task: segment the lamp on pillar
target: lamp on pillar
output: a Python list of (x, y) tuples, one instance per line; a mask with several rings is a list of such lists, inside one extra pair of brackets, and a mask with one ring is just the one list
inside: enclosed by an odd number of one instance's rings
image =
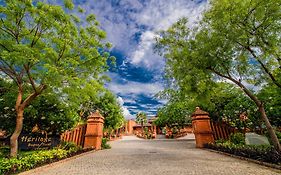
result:
[(104, 117), (100, 114), (98, 110), (94, 113), (90, 113), (92, 114), (88, 117), (87, 124), (86, 132), (85, 137), (84, 148), (94, 148), (98, 150), (101, 149), (102, 138), (103, 136), (103, 131)]
[(205, 144), (214, 142), (214, 140), (210, 123), (210, 120), (209, 113), (202, 110), (198, 107), (196, 107), (196, 109), (194, 113), (192, 115), (192, 122), (193, 130), (195, 135), (196, 145), (197, 148), (203, 148)]

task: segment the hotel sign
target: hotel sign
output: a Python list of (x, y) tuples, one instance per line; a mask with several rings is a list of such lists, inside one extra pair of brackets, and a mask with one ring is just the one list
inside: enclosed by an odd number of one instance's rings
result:
[(52, 148), (58, 145), (60, 141), (60, 140), (59, 136), (50, 136), (46, 134), (35, 133), (37, 134), (31, 133), (33, 134), (21, 134), (19, 137), (19, 148), (22, 150), (34, 150), (44, 148)]

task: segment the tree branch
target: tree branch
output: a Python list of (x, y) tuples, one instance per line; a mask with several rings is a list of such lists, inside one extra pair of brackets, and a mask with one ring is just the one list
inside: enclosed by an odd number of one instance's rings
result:
[(33, 79), (32, 78), (31, 73), (30, 75), (30, 70), (28, 65), (24, 65), (24, 68), (26, 72), (31, 85), (32, 85), (32, 87), (35, 93), (36, 92), (37, 94), (37, 90)]
[(254, 101), (259, 108), (262, 104), (262, 102), (247, 88), (243, 85), (241, 81), (237, 81), (237, 80), (230, 76), (227, 76), (221, 73), (210, 67), (206, 68), (211, 71), (217, 75), (224, 78), (229, 80), (231, 81), (240, 87), (246, 95)]
[(47, 86), (43, 84), (41, 84), (36, 91), (37, 92), (35, 92), (31, 94), (25, 99), (21, 105), (22, 108), (24, 108), (28, 106), (32, 100), (34, 100), (37, 96), (41, 94), (43, 90), (47, 88)]
[(245, 48), (251, 53), (251, 54), (258, 62), (261, 66), (262, 68), (270, 78), (274, 84), (278, 86), (280, 88), (281, 88), (281, 84), (277, 81), (273, 75), (262, 61), (258, 59), (258, 58), (252, 49), (248, 46), (248, 47)]
[(281, 88), (281, 84), (278, 82), (274, 76), (269, 70), (266, 66), (258, 57), (250, 47), (251, 46), (246, 46), (237, 41), (235, 42), (245, 49), (250, 52), (250, 53), (260, 65), (261, 67), (269, 77), (275, 85), (279, 87), (280, 88)]
[(10, 51), (6, 46), (1, 43), (0, 42), (0, 46), (2, 46), (6, 51), (10, 52)]
[(63, 48), (59, 54), (59, 56), (57, 61), (58, 63), (63, 56), (66, 48), (66, 42), (65, 40)]

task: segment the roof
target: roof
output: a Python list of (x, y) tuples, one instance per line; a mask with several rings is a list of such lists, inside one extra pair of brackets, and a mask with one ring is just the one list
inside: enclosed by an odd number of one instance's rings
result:
[(192, 113), (192, 116), (205, 115), (209, 115), (209, 113), (200, 109), (199, 107), (196, 107), (196, 109), (194, 113)]

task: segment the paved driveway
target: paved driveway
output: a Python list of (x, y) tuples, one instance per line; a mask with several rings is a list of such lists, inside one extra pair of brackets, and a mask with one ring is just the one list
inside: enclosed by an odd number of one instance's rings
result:
[(64, 161), (36, 169), (22, 174), (20, 175), (176, 175), (180, 174), (187, 175), (274, 175), (281, 174), (281, 171), (280, 171), (244, 161), (215, 153), (195, 148), (194, 140), (143, 140), (133, 137), (124, 137), (124, 139), (112, 142), (111, 141), (112, 149), (90, 153), (65, 161)]

